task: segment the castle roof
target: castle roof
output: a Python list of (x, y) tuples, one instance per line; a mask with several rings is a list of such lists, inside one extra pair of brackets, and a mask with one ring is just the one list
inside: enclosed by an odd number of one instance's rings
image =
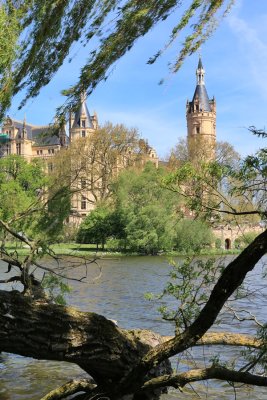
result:
[(201, 111), (211, 112), (211, 107), (210, 102), (205, 85), (204, 79), (205, 71), (202, 62), (201, 57), (199, 57), (198, 65), (197, 68), (196, 72), (197, 78), (197, 83), (195, 91), (193, 97), (192, 101), (189, 104), (189, 112), (193, 112), (194, 110), (194, 103), (198, 104), (198, 110)]
[(190, 104), (190, 111), (195, 101), (198, 101), (199, 107), (199, 111), (205, 111), (210, 112), (211, 110), (210, 104), (206, 88), (204, 84), (199, 85), (199, 83), (196, 87), (192, 101)]
[[(20, 121), (12, 119), (12, 125), (20, 131), (22, 132), (24, 130), (26, 131), (28, 139), (34, 141), (33, 146), (51, 146), (60, 145), (59, 128), (57, 128), (53, 125), (38, 126), (27, 123), (24, 121)], [(66, 137), (68, 141), (68, 137), (66, 136)]]
[[(89, 112), (86, 102), (86, 99), (84, 95), (82, 99), (81, 98), (81, 103), (79, 109), (76, 111), (72, 128), (82, 128), (80, 127), (87, 128), (91, 128), (93, 129), (92, 119)], [(81, 120), (85, 120), (85, 126), (82, 126), (81, 121)]]

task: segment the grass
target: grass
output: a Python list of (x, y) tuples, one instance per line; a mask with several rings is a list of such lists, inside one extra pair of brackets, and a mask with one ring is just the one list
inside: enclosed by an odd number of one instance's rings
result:
[[(56, 255), (70, 255), (91, 256), (97, 254), (104, 257), (108, 255), (109, 256), (114, 256), (118, 257), (127, 256), (135, 256), (141, 254), (131, 252), (127, 252), (115, 251), (112, 249), (99, 249), (93, 244), (62, 243), (58, 243), (51, 246), (52, 249)], [(211, 248), (213, 249), (206, 248), (201, 250), (200, 255), (209, 256), (217, 256), (233, 254), (239, 254), (240, 250), (236, 249), (232, 249), (228, 250)], [(29, 252), (28, 248), (17, 245), (14, 243), (7, 243), (7, 250), (16, 252), (19, 256), (26, 256)], [(161, 253), (161, 255), (170, 256), (183, 256), (188, 254), (183, 252), (172, 251), (167, 253)]]
[[(135, 252), (125, 251), (117, 251), (110, 248), (105, 248), (103, 251), (100, 247), (98, 250), (95, 244), (80, 244), (72, 242), (73, 243), (57, 243), (52, 245), (51, 247), (55, 254), (59, 256), (62, 255), (89, 256), (93, 256), (96, 254), (101, 257), (107, 256), (112, 257), (135, 256), (142, 255)], [(239, 254), (241, 249), (232, 249), (228, 250), (212, 248), (203, 248), (199, 254), (205, 256), (217, 256)], [(12, 253), (14, 251), (17, 255), (22, 256), (26, 256), (29, 252), (28, 247), (24, 245), (24, 246), (20, 243), (10, 242), (6, 244), (7, 250)], [(189, 254), (185, 252), (171, 251), (166, 253), (162, 252), (158, 255), (169, 256), (184, 256)]]

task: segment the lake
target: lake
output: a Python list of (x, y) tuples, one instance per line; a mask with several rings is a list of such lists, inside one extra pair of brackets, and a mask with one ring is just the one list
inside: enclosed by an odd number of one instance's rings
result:
[[(104, 259), (98, 262), (102, 268), (102, 276), (93, 284), (93, 278), (98, 272), (96, 267), (92, 265), (89, 269), (86, 283), (72, 282), (73, 289), (67, 299), (68, 303), (85, 311), (97, 312), (109, 318), (117, 320), (119, 326), (125, 328), (143, 328), (150, 329), (163, 335), (173, 335), (173, 328), (171, 324), (163, 321), (154, 303), (144, 300), (144, 293), (148, 292), (159, 293), (162, 289), (168, 278), (169, 265), (165, 257), (124, 257), (120, 258)], [(33, 360), (14, 355), (3, 353), (0, 357), (0, 400), (38, 400), (50, 390), (64, 383), (68, 380), (76, 377), (87, 376), (82, 370), (72, 364)], [(184, 394), (173, 390), (167, 395), (163, 395), (162, 400), (202, 399), (221, 400), (260, 400), (267, 399), (267, 388), (249, 388), (242, 386), (235, 389), (226, 383), (210, 382), (206, 384), (199, 383), (184, 389)], [(247, 277), (247, 284), (251, 286), (254, 291), (252, 298), (239, 300), (234, 307), (242, 308), (252, 312), (257, 309), (257, 315), (260, 321), (265, 321), (267, 301), (267, 288), (261, 274), (262, 270), (262, 263)], [(208, 365), (210, 359), (217, 349), (226, 356), (234, 357), (236, 353), (233, 347), (229, 349), (205, 347), (201, 347), (187, 352), (186, 357), (177, 357), (173, 359), (173, 366), (183, 370), (190, 366), (197, 365), (201, 367)], [(224, 314), (219, 326), (215, 329), (240, 332), (242, 327), (242, 333), (254, 333), (254, 326), (251, 321), (241, 325), (235, 322), (233, 327), (230, 314)], [(2, 270), (0, 276), (4, 275)]]

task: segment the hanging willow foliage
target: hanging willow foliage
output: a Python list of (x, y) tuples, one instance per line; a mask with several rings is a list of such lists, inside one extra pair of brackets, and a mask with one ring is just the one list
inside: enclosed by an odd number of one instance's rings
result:
[(66, 103), (58, 111), (63, 115), (67, 108), (75, 106), (79, 100), (81, 91), (86, 91), (89, 95), (100, 81), (106, 80), (114, 63), (124, 55), (134, 44), (137, 39), (145, 35), (153, 26), (166, 19), (179, 8), (182, 7), (183, 13), (172, 30), (171, 34), (164, 47), (148, 60), (150, 64), (155, 62), (185, 28), (190, 28), (176, 60), (170, 67), (171, 71), (176, 72), (180, 67), (185, 57), (195, 52), (214, 30), (220, 17), (226, 15), (235, 0), (155, 0), (148, 0), (144, 1), (136, 0), (27, 0), (7, 0), (0, 3), (0, 118), (9, 106), (13, 95), (24, 89), (25, 95), (21, 103), (20, 108), (24, 105), (28, 99), (37, 96), (41, 88), (50, 82), (52, 78), (69, 54), (72, 45), (76, 42), (80, 42), (85, 46), (94, 39), (98, 42), (96, 49), (88, 54), (88, 58), (81, 70), (78, 82), (72, 87), (62, 92), (68, 97)]

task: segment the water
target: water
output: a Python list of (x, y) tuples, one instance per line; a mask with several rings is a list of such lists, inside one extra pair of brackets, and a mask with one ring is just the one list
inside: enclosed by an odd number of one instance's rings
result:
[[(173, 335), (173, 328), (169, 323), (162, 321), (155, 304), (144, 300), (144, 293), (148, 292), (159, 293), (165, 285), (169, 268), (166, 258), (160, 257), (127, 257), (114, 259), (101, 260), (102, 277), (93, 284), (93, 279), (98, 273), (96, 266), (90, 266), (86, 283), (72, 282), (73, 290), (68, 299), (69, 303), (85, 311), (93, 311), (104, 315), (109, 318), (117, 320), (119, 326), (125, 328), (143, 328), (150, 329), (165, 335)], [(0, 356), (0, 400), (38, 400), (50, 390), (73, 378), (86, 376), (82, 370), (72, 364), (33, 360), (5, 353)], [(193, 399), (228, 400), (260, 400), (267, 399), (267, 389), (261, 388), (249, 388), (242, 386), (237, 389), (235, 394), (233, 388), (226, 383), (212, 382), (206, 384), (198, 383), (184, 389), (184, 394), (173, 390), (167, 395), (162, 396), (162, 400), (186, 400)], [(257, 315), (260, 321), (265, 321), (267, 301), (267, 289), (261, 275), (263, 265), (259, 265), (248, 277), (247, 282), (255, 291), (252, 299), (242, 299), (237, 302), (236, 306), (252, 312), (257, 309)], [(174, 367), (179, 365), (180, 370), (193, 366), (195, 361), (200, 368), (209, 364), (213, 349), (208, 347), (195, 349), (182, 358), (173, 358)], [(230, 314), (225, 314), (218, 329), (239, 332), (240, 326), (235, 322), (233, 326)], [(249, 320), (242, 329), (242, 333), (253, 333), (255, 328), (253, 323)], [(234, 348), (223, 349), (224, 357), (235, 356)], [(222, 347), (218, 350), (222, 353)], [(77, 274), (82, 271), (77, 270)]]

